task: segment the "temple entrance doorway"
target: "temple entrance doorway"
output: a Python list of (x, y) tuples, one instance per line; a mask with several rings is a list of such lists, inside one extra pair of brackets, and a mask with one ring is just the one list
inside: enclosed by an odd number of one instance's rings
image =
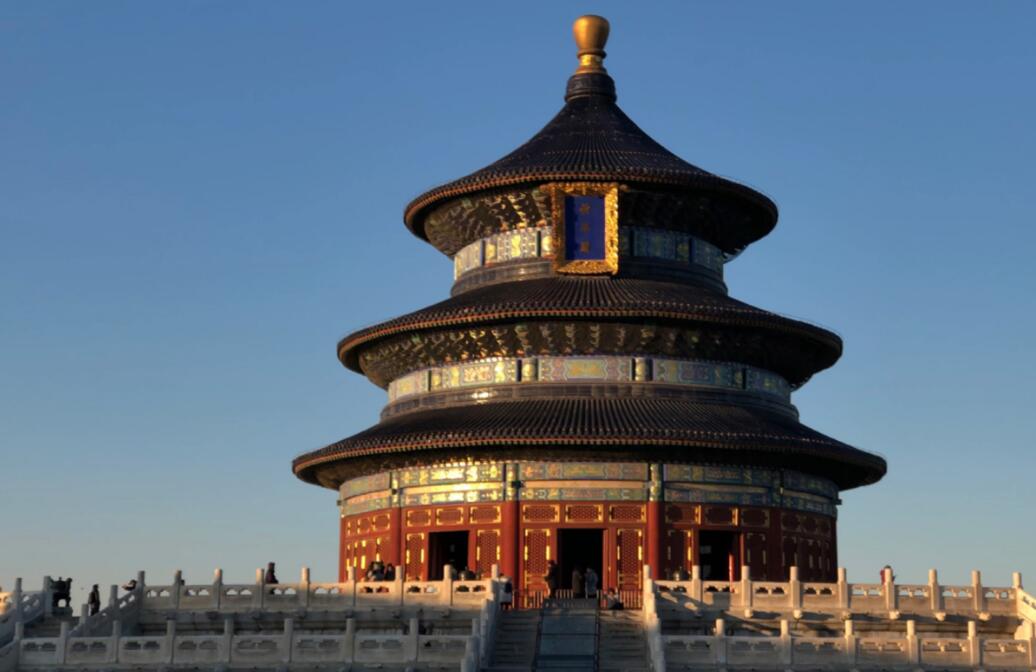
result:
[(604, 529), (558, 529), (558, 564), (560, 572), (560, 587), (565, 590), (573, 590), (573, 571), (576, 567), (584, 577), (584, 583), (587, 568), (592, 568), (599, 578), (597, 585), (601, 589), (603, 573), (603, 547)]
[(444, 565), (451, 564), (458, 573), (468, 566), (468, 553), (469, 531), (456, 531), (454, 532), (432, 532), (429, 536), (429, 556), (428, 579), (433, 581), (442, 580), (444, 576)]
[(739, 536), (736, 532), (728, 531), (713, 531), (699, 531), (699, 563), (701, 567), (701, 576), (703, 580), (720, 581), (735, 581), (739, 579), (740, 567)]

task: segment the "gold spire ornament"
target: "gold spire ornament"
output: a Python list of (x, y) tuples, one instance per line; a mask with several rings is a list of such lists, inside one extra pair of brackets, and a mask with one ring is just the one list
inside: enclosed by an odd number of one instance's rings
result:
[(610, 25), (606, 18), (596, 15), (584, 15), (575, 20), (573, 24), (573, 35), (578, 48), (578, 55), (580, 64), (575, 73), (606, 73), (603, 63), (606, 54), (604, 47), (609, 37)]

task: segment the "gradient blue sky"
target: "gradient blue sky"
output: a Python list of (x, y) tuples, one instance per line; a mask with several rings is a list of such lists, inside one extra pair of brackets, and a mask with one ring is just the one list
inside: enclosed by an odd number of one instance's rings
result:
[(988, 583), (1008, 583), (1012, 569), (1036, 576), (1034, 281), (1036, 5), (1029, 3), (462, 3), (6, 2), (0, 9), (0, 584), (72, 574), (80, 585), (121, 581), (142, 567), (159, 583), (181, 567), (190, 581), (205, 581), (221, 565), (230, 580), (250, 580), (257, 566), (276, 559), (284, 580), (307, 563), (319, 579), (334, 577), (337, 528), (336, 493), (298, 482), (289, 472), (292, 457), (355, 432), (376, 421), (385, 393), (337, 364), (334, 343), (347, 331), (438, 301), (449, 293), (451, 263), (404, 230), (401, 209), (417, 192), (480, 167), (527, 140), (560, 108), (566, 78), (576, 65), (569, 23), (582, 12), (602, 13), (613, 22), (607, 66), (617, 81), (620, 105), (650, 134), (690, 162), (764, 190), (782, 209), (778, 228), (726, 268), (731, 293), (751, 303), (834, 328), (846, 341), (842, 362), (814, 378), (794, 399), (808, 425), (888, 458), (890, 474), (879, 484), (845, 494), (839, 522), (841, 561), (856, 580), (874, 580), (881, 565), (892, 562), (901, 580), (923, 580), (930, 565), (952, 582), (981, 567)]

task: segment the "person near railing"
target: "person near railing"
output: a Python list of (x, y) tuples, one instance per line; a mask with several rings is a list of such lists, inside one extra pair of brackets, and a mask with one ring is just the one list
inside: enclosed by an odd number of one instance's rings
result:
[(572, 596), (575, 599), (582, 599), (585, 595), (585, 591), (584, 576), (578, 565), (573, 567), (571, 578)]
[(384, 581), (394, 581), (396, 576), (396, 569), (392, 563), (388, 563), (385, 567), (383, 577)]
[(275, 562), (268, 562), (264, 577), (264, 584), (278, 584), (279, 582), (276, 576), (275, 569)]
[(476, 575), (469, 567), (465, 566), (459, 574), (459, 580), (476, 580)]
[(559, 582), (559, 577), (560, 571), (558, 565), (554, 560), (550, 560), (547, 567), (547, 571), (544, 578), (547, 588), (546, 600), (550, 600), (554, 598)]
[(513, 603), (513, 584), (511, 578), (504, 574), (500, 574), (498, 578), (501, 583), (502, 583), (499, 598), (501, 609), (507, 610), (511, 608)]
[(93, 585), (88, 595), (87, 606), (88, 604), (88, 614), (91, 616), (96, 615), (100, 610), (101, 603), (98, 583)]
[(685, 567), (681, 566), (672, 572), (672, 579), (676, 581), (685, 581), (689, 579), (689, 575)]
[(587, 598), (594, 599), (598, 597), (598, 588), (599, 578), (593, 567), (587, 567), (584, 579), (585, 585), (585, 593)]
[(130, 580), (121, 586), (122, 589), (128, 593), (131, 593), (136, 590), (138, 584), (136, 578)]
[(609, 610), (624, 610), (624, 605), (616, 589), (614, 588), (609, 588), (605, 596), (605, 608)]

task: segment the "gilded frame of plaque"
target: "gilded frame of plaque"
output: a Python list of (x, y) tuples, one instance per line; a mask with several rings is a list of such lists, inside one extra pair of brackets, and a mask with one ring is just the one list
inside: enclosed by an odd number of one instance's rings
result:
[[(566, 274), (615, 274), (618, 270), (618, 246), (618, 201), (619, 183), (575, 182), (573, 183), (555, 183), (545, 184), (542, 188), (550, 194), (554, 237), (554, 260), (553, 265), (555, 272)], [(598, 196), (604, 198), (603, 207), (603, 257), (599, 259), (570, 259), (565, 255), (568, 248), (565, 238), (565, 200), (566, 196)]]

